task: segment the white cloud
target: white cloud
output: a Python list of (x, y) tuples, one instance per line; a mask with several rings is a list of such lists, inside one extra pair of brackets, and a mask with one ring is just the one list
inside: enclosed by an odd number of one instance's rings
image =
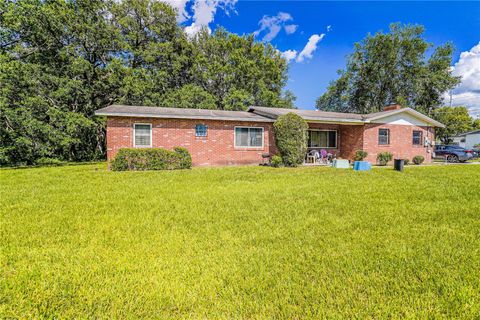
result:
[(287, 34), (293, 34), (297, 29), (299, 25), (289, 24), (287, 25), (286, 23), (293, 20), (293, 17), (288, 13), (283, 12), (279, 12), (276, 16), (270, 16), (264, 15), (258, 24), (259, 24), (260, 28), (254, 32), (254, 36), (258, 36), (262, 33), (266, 32), (262, 39), (264, 41), (270, 41), (274, 39), (278, 34), (283, 27)]
[(295, 33), (298, 27), (298, 25), (290, 24), (292, 25), (285, 25), (284, 29), (287, 34), (291, 34)]
[(289, 62), (297, 57), (297, 51), (295, 50), (285, 50), (287, 51), (281, 52), (281, 56), (287, 60), (287, 62)]
[(297, 62), (302, 62), (306, 59), (304, 58), (309, 58), (309, 59), (313, 57), (313, 54), (317, 47), (318, 42), (322, 40), (325, 35), (326, 34), (317, 35), (319, 34), (313, 34), (309, 39), (307, 43), (296, 59)]
[(177, 10), (177, 21), (180, 23), (187, 21), (190, 17), (186, 9), (186, 5), (189, 0), (161, 0), (164, 2), (168, 4)]
[[(453, 75), (462, 77), (461, 82), (452, 92), (452, 105), (465, 105), (470, 109), (472, 114), (480, 115), (480, 42), (470, 50), (461, 53), (459, 60), (453, 67)], [(446, 102), (450, 103), (450, 94), (446, 93), (445, 98)]]
[(330, 32), (332, 28), (331, 24), (330, 26), (329, 24), (327, 27), (327, 32)]
[(205, 26), (210, 33), (209, 24), (214, 21), (214, 16), (218, 8), (222, 9), (228, 14), (230, 10), (232, 10), (236, 4), (237, 0), (195, 0), (193, 7), (193, 21), (190, 26), (188, 26), (184, 29), (188, 36), (193, 36)]

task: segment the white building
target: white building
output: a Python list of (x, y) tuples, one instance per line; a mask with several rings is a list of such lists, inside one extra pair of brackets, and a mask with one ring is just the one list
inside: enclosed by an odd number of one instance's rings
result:
[(457, 136), (453, 137), (453, 143), (460, 146), (468, 149), (472, 148), (476, 145), (480, 144), (480, 130), (473, 130), (475, 131), (466, 132)]

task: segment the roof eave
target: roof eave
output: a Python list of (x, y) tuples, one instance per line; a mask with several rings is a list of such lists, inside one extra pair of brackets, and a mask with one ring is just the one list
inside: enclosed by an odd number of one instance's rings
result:
[(417, 111), (410, 108), (404, 108), (402, 109), (394, 110), (394, 111), (384, 114), (366, 119), (365, 123), (370, 123), (374, 120), (377, 120), (383, 118), (400, 113), (405, 112), (407, 112), (414, 116), (418, 117), (426, 122), (431, 124), (436, 127), (445, 128), (445, 125), (421, 113)]
[(347, 124), (358, 125), (362, 125), (366, 122), (360, 120), (342, 119), (310, 119), (302, 117), (306, 122), (311, 123), (319, 123), (338, 124)]
[(206, 120), (229, 121), (235, 121), (258, 122), (273, 122), (273, 120), (268, 118), (263, 119), (247, 118), (237, 118), (223, 117), (193, 116), (167, 115), (144, 114), (138, 113), (127, 113), (109, 112), (95, 111), (95, 115), (99, 116), (122, 117), (148, 118), (174, 119), (181, 119)]

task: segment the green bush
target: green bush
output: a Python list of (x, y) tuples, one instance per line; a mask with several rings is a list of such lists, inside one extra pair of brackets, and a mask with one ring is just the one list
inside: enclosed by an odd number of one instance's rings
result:
[(410, 162), (409, 159), (404, 159), (404, 165), (409, 165)]
[(189, 152), (186, 148), (180, 147), (175, 147), (174, 150), (175, 153), (180, 156), (180, 160), (179, 165), (180, 165), (179, 169), (190, 169), (192, 166), (192, 160), (191, 156)]
[(363, 161), (368, 155), (369, 154), (365, 151), (361, 150), (357, 150), (355, 154), (354, 159), (356, 161)]
[(43, 157), (44, 158), (40, 158), (35, 161), (36, 165), (43, 166), (57, 166), (65, 164), (65, 162), (55, 158), (51, 158)]
[(283, 164), (282, 158), (278, 155), (274, 155), (271, 159), (270, 164), (272, 167), (276, 167), (277, 168), (282, 166)]
[(419, 165), (423, 163), (425, 159), (423, 156), (419, 155), (416, 156), (412, 158), (414, 159), (412, 159), (414, 164)]
[(390, 152), (382, 152), (377, 155), (377, 161), (378, 165), (383, 166), (387, 165), (389, 161), (390, 162), (392, 160), (393, 156)]
[(177, 147), (172, 151), (160, 148), (147, 148), (143, 149), (137, 148), (130, 148), (120, 149), (115, 157), (110, 164), (111, 170), (115, 171), (138, 170), (163, 170), (186, 169), (191, 168), (192, 162), (189, 152), (185, 148)]
[(290, 112), (277, 118), (274, 124), (274, 128), (276, 144), (283, 162), (284, 166), (294, 167), (303, 163), (307, 149), (307, 134), (308, 124), (304, 119), (295, 113)]

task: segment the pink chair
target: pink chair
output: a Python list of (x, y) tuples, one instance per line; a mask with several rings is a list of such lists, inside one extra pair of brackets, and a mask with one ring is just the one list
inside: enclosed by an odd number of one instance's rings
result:
[(325, 164), (329, 164), (328, 153), (325, 149), (321, 149), (320, 152), (320, 162)]

